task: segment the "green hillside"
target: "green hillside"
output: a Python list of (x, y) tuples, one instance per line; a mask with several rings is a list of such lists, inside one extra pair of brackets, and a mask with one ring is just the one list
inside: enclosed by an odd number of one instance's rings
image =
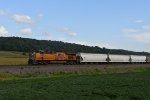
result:
[(14, 37), (0, 37), (0, 51), (11, 51), (28, 52), (32, 52), (42, 50), (49, 52), (65, 51), (66, 52), (78, 52), (95, 53), (103, 53), (108, 54), (106, 53), (117, 54), (123, 54), (132, 55), (130, 54), (135, 55), (150, 55), (150, 53), (146, 52), (137, 52), (125, 50), (119, 49), (110, 49), (112, 50), (105, 48), (107, 47), (90, 46), (83, 45), (72, 43), (68, 43), (59, 41), (43, 40), (39, 40), (26, 38)]

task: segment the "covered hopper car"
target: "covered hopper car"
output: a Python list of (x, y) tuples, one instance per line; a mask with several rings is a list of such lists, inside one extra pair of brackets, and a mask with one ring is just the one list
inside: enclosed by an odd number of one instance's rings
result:
[(130, 56), (128, 55), (116, 55), (110, 54), (109, 57), (110, 61), (108, 62), (117, 62), (115, 63), (120, 62), (125, 63), (130, 62)]
[(107, 58), (108, 55), (106, 54), (99, 54), (85, 53), (78, 53), (76, 54), (77, 58), (77, 62), (80, 63), (96, 63), (107, 62), (106, 58)]
[(147, 60), (146, 61), (146, 56), (141, 56), (135, 55), (131, 55), (131, 59), (132, 57), (131, 61), (134, 62), (146, 62)]

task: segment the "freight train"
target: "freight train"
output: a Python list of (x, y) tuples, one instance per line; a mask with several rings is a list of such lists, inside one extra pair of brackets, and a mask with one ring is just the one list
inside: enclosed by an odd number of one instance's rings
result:
[(32, 65), (39, 64), (54, 64), (52, 63), (58, 64), (62, 63), (63, 64), (67, 64), (71, 65), (76, 64), (93, 64), (97, 63), (95, 64), (108, 63), (106, 64), (115, 63), (150, 63), (150, 56), (131, 55), (124, 55), (108, 54), (102, 54), (86, 53), (78, 53), (62, 52), (50, 52), (48, 53), (40, 52), (38, 53), (32, 53), (29, 57), (28, 64)]

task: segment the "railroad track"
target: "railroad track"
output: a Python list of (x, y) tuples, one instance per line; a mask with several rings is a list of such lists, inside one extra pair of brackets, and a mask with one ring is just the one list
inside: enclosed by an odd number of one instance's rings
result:
[(71, 72), (83, 70), (87, 70), (102, 69), (112, 67), (145, 67), (150, 68), (150, 64), (100, 64), (94, 65), (96, 64), (80, 65), (59, 65), (54, 64), (52, 65), (32, 65), (34, 66), (30, 65), (0, 65), (0, 72), (15, 73), (19, 74), (34, 73), (46, 73), (61, 72)]

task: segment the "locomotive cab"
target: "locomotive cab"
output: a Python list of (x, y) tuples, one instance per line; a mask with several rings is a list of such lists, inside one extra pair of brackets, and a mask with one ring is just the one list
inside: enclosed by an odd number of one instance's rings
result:
[(32, 54), (29, 54), (28, 64), (31, 65), (32, 64), (36, 64), (35, 55), (37, 53), (33, 52)]

